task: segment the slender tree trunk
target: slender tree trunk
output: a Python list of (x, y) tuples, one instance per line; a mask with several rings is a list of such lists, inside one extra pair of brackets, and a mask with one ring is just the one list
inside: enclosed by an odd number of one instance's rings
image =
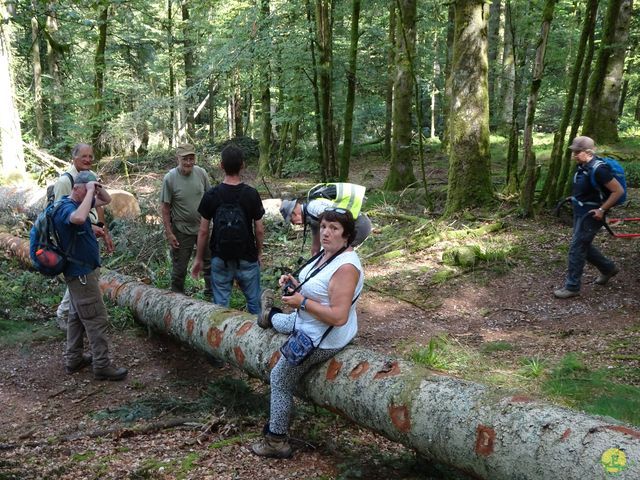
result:
[[(269, 56), (266, 54), (261, 64), (261, 86), (260, 84), (261, 96), (260, 100), (261, 106), (261, 127), (259, 163), (259, 175), (263, 176), (271, 174), (270, 162), (271, 150), (271, 135), (272, 131), (271, 114), (271, 78)], [(261, 34), (267, 36), (269, 29), (266, 24), (270, 11), (270, 7), (269, 0), (261, 0), (260, 7)], [(266, 44), (271, 45), (271, 41), (267, 41)]]
[(628, 93), (629, 85), (629, 80), (627, 77), (623, 82), (621, 94), (620, 95), (620, 99), (618, 105), (618, 117), (622, 116), (624, 111), (624, 107)]
[(323, 152), (324, 152), (322, 132), (322, 126), (321, 119), (322, 117), (318, 74), (319, 70), (318, 62), (316, 56), (316, 41), (317, 35), (314, 30), (316, 23), (313, 18), (314, 12), (309, 0), (305, 0), (306, 12), (307, 17), (309, 38), (312, 66), (312, 74), (310, 78), (314, 97), (316, 141), (318, 153), (318, 161), (320, 169), (321, 178), (324, 183), (328, 180), (328, 174)]
[(489, 5), (481, 0), (456, 0), (455, 5), (455, 34), (453, 59), (451, 75), (452, 89), (452, 98), (450, 118), (450, 140), (449, 183), (445, 215), (451, 215), (469, 207), (486, 206), (492, 195), (489, 138), (488, 60), (487, 51), (487, 21)]
[(36, 136), (37, 144), (41, 146), (44, 144), (45, 136), (45, 129), (44, 114), (42, 92), (42, 70), (40, 54), (40, 34), (37, 16), (38, 5), (36, 0), (32, 0), (32, 7), (35, 15), (31, 18), (32, 48), (33, 83), (34, 89), (34, 113), (36, 128)]
[(391, 152), (393, 109), (393, 91), (395, 67), (396, 41), (396, 0), (389, 0), (389, 25), (387, 43), (387, 76), (385, 96), (385, 117), (384, 152), (385, 158), (390, 158)]
[(349, 62), (346, 73), (347, 79), (347, 96), (345, 108), (344, 125), (344, 138), (339, 173), (339, 180), (345, 183), (348, 179), (349, 175), (350, 160), (352, 148), (352, 140), (353, 118), (355, 103), (358, 42), (360, 36), (359, 31), (360, 0), (352, 0), (352, 11)]
[(177, 133), (176, 126), (177, 122), (176, 117), (176, 99), (175, 82), (174, 59), (173, 17), (172, 4), (173, 0), (167, 0), (167, 43), (168, 47), (169, 77), (169, 89), (170, 105), (169, 109), (170, 133), (170, 147), (176, 146), (177, 140)]
[(599, 144), (618, 142), (618, 108), (626, 51), (628, 43), (629, 27), (632, 10), (632, 0), (610, 0), (605, 20), (603, 36), (596, 60), (594, 70), (590, 80), (588, 102), (582, 133), (593, 138)]
[(567, 91), (563, 113), (559, 127), (555, 136), (546, 179), (541, 195), (541, 199), (548, 206), (553, 205), (560, 199), (557, 195), (558, 187), (558, 182), (563, 183), (566, 173), (562, 161), (564, 155), (566, 130), (569, 126), (573, 110), (575, 97), (577, 92), (580, 73), (586, 52), (590, 32), (594, 29), (599, 0), (588, 0), (585, 11), (581, 34), (575, 59), (570, 76), (570, 82)]
[(525, 175), (523, 189), (520, 199), (520, 206), (524, 215), (530, 217), (533, 213), (533, 205), (537, 178), (535, 154), (533, 150), (533, 127), (536, 107), (543, 76), (544, 68), (544, 60), (548, 38), (555, 6), (557, 0), (546, 0), (543, 10), (541, 31), (538, 41), (533, 67), (531, 88), (527, 104), (524, 132), (524, 153)]
[[(436, 139), (436, 131), (437, 115), (436, 111), (437, 105), (437, 99), (439, 91), (438, 86), (438, 81), (441, 75), (441, 71), (440, 62), (437, 54), (434, 55), (433, 68), (433, 76), (431, 94), (430, 110), (431, 114), (430, 119), (430, 139)], [(437, 51), (438, 41), (438, 37), (437, 33), (434, 33), (434, 50)]]
[(192, 104), (192, 100), (195, 94), (193, 90), (195, 74), (194, 47), (191, 39), (193, 34), (193, 26), (190, 21), (189, 0), (182, 0), (181, 6), (181, 10), (183, 25), (183, 52), (185, 83), (185, 90), (186, 110), (187, 134), (191, 142), (195, 136), (195, 129)]
[[(498, 131), (504, 135), (509, 135), (512, 129), (514, 101), (515, 95), (516, 63), (514, 53), (514, 47), (515, 25), (512, 18), (511, 2), (507, 0), (505, 7), (505, 22), (502, 69), (501, 92), (498, 99), (496, 99), (496, 104), (501, 103), (500, 109), (500, 122)], [(507, 174), (507, 183), (510, 183), (510, 176)], [(515, 167), (510, 170), (516, 172)]]
[(498, 125), (497, 116), (497, 112), (498, 98), (496, 98), (496, 86), (500, 69), (497, 60), (500, 47), (500, 27), (502, 4), (502, 0), (492, 0), (489, 14), (488, 33), (488, 61), (489, 65), (488, 86), (488, 92), (490, 104), (490, 126), (492, 130)]
[[(464, 471), (464, 477), (492, 480), (533, 480), (548, 479), (579, 480), (606, 478), (610, 475), (603, 469), (603, 453), (614, 448), (623, 452), (628, 460), (623, 470), (614, 475), (622, 479), (640, 478), (640, 463), (633, 460), (640, 457), (640, 431), (633, 426), (503, 392), (474, 382), (436, 373), (414, 363), (352, 345), (348, 346), (331, 359), (312, 368), (298, 385), (297, 395), (312, 404), (328, 408), (355, 423), (402, 444), (428, 459)], [(272, 329), (264, 330), (257, 326), (254, 316), (148, 286), (131, 277), (111, 271), (102, 271), (100, 285), (105, 296), (120, 306), (129, 309), (137, 320), (149, 328), (169, 335), (195, 350), (225, 361), (251, 376), (267, 382), (272, 369), (281, 358), (279, 349), (286, 337)], [(0, 247), (29, 265), (28, 242), (0, 232)]]
[(636, 121), (640, 121), (640, 94), (638, 94), (635, 107), (634, 118)]
[(217, 82), (212, 74), (209, 79), (209, 127), (208, 136), (210, 145), (215, 145), (215, 128), (216, 110), (215, 97), (217, 93)]
[(396, 58), (396, 74), (394, 84), (393, 109), (393, 127), (390, 169), (383, 188), (389, 190), (401, 190), (416, 182), (413, 170), (413, 150), (411, 145), (412, 133), (412, 106), (414, 99), (414, 79), (412, 69), (412, 60), (415, 56), (417, 0), (397, 0)]
[(442, 152), (448, 152), (450, 144), (450, 121), (450, 114), (452, 99), (451, 72), (454, 47), (455, 27), (455, 6), (454, 2), (448, 2), (447, 29), (446, 56), (445, 73), (445, 91), (443, 99), (443, 123), (444, 129), (442, 135)]
[[(576, 103), (576, 110), (573, 118), (569, 136), (570, 141), (577, 135), (583, 116), (583, 109), (585, 105), (589, 78), (591, 71), (591, 66), (595, 52), (595, 35), (592, 29), (589, 34), (587, 53), (580, 77), (580, 83), (578, 89), (578, 99)], [(560, 180), (556, 194), (557, 198), (567, 197), (570, 193), (572, 188), (572, 165), (571, 152), (567, 149), (564, 153), (562, 171), (564, 175), (561, 172)]]
[(318, 62), (318, 72), (322, 136), (322, 155), (324, 168), (329, 179), (337, 178), (335, 127), (333, 116), (333, 90), (332, 86), (333, 56), (333, 14), (334, 0), (316, 0), (316, 32), (319, 57)]
[(236, 70), (234, 77), (235, 82), (234, 91), (232, 98), (232, 107), (233, 129), (233, 137), (240, 137), (244, 136), (243, 112), (242, 95), (240, 84), (240, 77), (238, 71)]
[(94, 154), (97, 160), (102, 156), (103, 152), (101, 137), (103, 129), (104, 123), (103, 113), (104, 109), (104, 78), (106, 67), (105, 55), (108, 20), (109, 4), (104, 5), (102, 3), (98, 23), (98, 41), (94, 61), (95, 74), (94, 85), (94, 106), (92, 134), (92, 142)]
[(53, 1), (49, 3), (49, 10), (47, 15), (46, 26), (48, 35), (47, 50), (47, 57), (48, 71), (51, 78), (52, 86), (52, 101), (49, 110), (50, 114), (51, 136), (54, 139), (60, 138), (61, 134), (64, 117), (64, 113), (63, 98), (62, 94), (63, 90), (58, 57), (58, 45), (54, 44), (58, 29), (56, 14), (55, 14), (57, 2)]
[(12, 31), (10, 19), (15, 13), (7, 11), (9, 7), (16, 8), (3, 2), (0, 5), (0, 62), (0, 103), (3, 109), (0, 115), (0, 157), (1, 167), (0, 174), (7, 177), (16, 175), (21, 178), (26, 175), (26, 169), (22, 139), (19, 112), (15, 104), (15, 93), (14, 80), (12, 74), (12, 58), (11, 45)]

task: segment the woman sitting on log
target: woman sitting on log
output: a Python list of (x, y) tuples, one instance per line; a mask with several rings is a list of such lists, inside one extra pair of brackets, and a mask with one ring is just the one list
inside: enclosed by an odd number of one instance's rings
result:
[(328, 360), (348, 344), (357, 334), (357, 319), (355, 303), (363, 287), (364, 275), (360, 259), (350, 245), (355, 235), (355, 222), (350, 212), (342, 208), (329, 207), (320, 217), (320, 239), (323, 250), (302, 269), (298, 280), (291, 275), (282, 275), (278, 283), (283, 289), (282, 302), (296, 310), (287, 315), (273, 305), (275, 296), (273, 290), (265, 290), (262, 295), (262, 309), (258, 317), (258, 325), (263, 328), (273, 327), (277, 332), (291, 334), (281, 351), (282, 355), (270, 375), (271, 387), (270, 418), (263, 431), (263, 439), (250, 447), (255, 454), (266, 457), (289, 458), (293, 453), (287, 436), (293, 402), (293, 393), (299, 380), (313, 366)]

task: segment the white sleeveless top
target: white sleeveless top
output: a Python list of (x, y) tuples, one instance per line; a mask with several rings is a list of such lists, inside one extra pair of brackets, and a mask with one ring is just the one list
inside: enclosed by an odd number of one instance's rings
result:
[[(352, 250), (341, 254), (335, 258), (318, 273), (302, 286), (300, 291), (305, 297), (325, 305), (329, 305), (328, 289), (330, 280), (339, 267), (345, 264), (352, 264), (360, 273), (354, 296), (355, 299), (362, 291), (364, 280), (364, 272), (358, 255)], [(340, 327), (335, 326), (318, 347), (322, 349), (339, 349), (347, 345), (355, 336), (357, 332), (357, 316), (354, 302), (349, 311), (348, 321)], [(298, 310), (295, 327), (309, 336), (317, 347), (329, 325), (317, 319), (306, 311)], [(302, 269), (299, 278), (300, 282), (304, 281), (310, 273), (314, 272), (316, 261)]]

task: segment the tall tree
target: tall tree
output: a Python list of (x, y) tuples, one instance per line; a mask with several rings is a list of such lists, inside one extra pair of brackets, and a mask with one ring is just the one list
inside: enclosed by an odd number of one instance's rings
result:
[(557, 0), (545, 0), (542, 16), (542, 22), (540, 34), (538, 40), (533, 67), (532, 76), (531, 87), (528, 99), (525, 120), (523, 140), (524, 148), (524, 159), (525, 175), (523, 189), (520, 199), (520, 206), (524, 215), (529, 216), (533, 213), (533, 203), (537, 178), (535, 154), (533, 150), (533, 127), (538, 97), (542, 81), (544, 69), (544, 61), (549, 34), (554, 11)]
[(109, 3), (99, 3), (98, 38), (94, 60), (95, 77), (94, 78), (94, 105), (92, 133), (92, 141), (94, 154), (96, 158), (100, 158), (103, 152), (102, 148), (101, 135), (103, 131), (104, 121), (103, 115), (104, 107), (104, 78), (106, 67), (105, 53), (106, 47), (107, 31), (109, 12)]
[(417, 0), (397, 0), (396, 56), (396, 72), (393, 93), (393, 127), (390, 168), (384, 186), (388, 190), (399, 190), (413, 184), (416, 180), (413, 170), (413, 154), (411, 145), (412, 129), (412, 109), (414, 94), (414, 81), (412, 69), (412, 61), (415, 56)]
[(393, 105), (393, 91), (395, 67), (395, 58), (396, 42), (395, 38), (396, 32), (396, 0), (389, 0), (389, 21), (387, 41), (387, 72), (385, 91), (385, 110), (384, 151), (385, 157), (390, 158), (391, 153)]
[(195, 136), (195, 130), (193, 113), (189, 100), (196, 94), (193, 90), (195, 74), (194, 47), (191, 38), (193, 26), (190, 21), (189, 0), (182, 0), (181, 5), (181, 10), (183, 25), (183, 54), (185, 82), (185, 94), (187, 114), (186, 123), (187, 121), (187, 133), (191, 141)]
[(173, 0), (167, 0), (167, 18), (166, 22), (167, 42), (167, 48), (169, 68), (168, 74), (169, 92), (169, 111), (170, 147), (177, 145), (177, 130), (176, 107), (176, 85), (174, 65), (174, 48), (173, 25)]
[(360, 0), (352, 0), (352, 10), (349, 61), (346, 72), (347, 80), (347, 96), (345, 108), (344, 123), (344, 138), (340, 161), (339, 178), (342, 181), (348, 181), (352, 143), (353, 117), (355, 105), (356, 78), (357, 64), (358, 43), (359, 37)]
[(62, 91), (62, 77), (60, 72), (59, 59), (59, 53), (64, 51), (69, 48), (62, 45), (56, 40), (58, 29), (58, 25), (56, 12), (57, 6), (57, 1), (49, 1), (49, 7), (47, 13), (46, 27), (47, 47), (47, 60), (48, 70), (51, 81), (52, 100), (49, 109), (50, 114), (51, 136), (54, 140), (60, 138), (64, 117), (64, 111)]
[(2, 2), (0, 7), (0, 104), (4, 107), (0, 118), (0, 158), (2, 166), (1, 174), (5, 176), (15, 175), (24, 176), (26, 171), (19, 113), (15, 104), (15, 93), (14, 80), (12, 74), (12, 61), (11, 44), (12, 32), (10, 17), (16, 12), (10, 11), (16, 6)]
[(40, 54), (40, 30), (38, 22), (38, 4), (37, 0), (32, 0), (33, 15), (31, 19), (32, 43), (32, 47), (33, 87), (34, 114), (36, 126), (36, 137), (38, 145), (43, 145), (45, 137), (45, 128), (42, 89), (42, 68)]
[(318, 87), (320, 103), (322, 141), (322, 156), (323, 178), (333, 179), (337, 178), (336, 143), (333, 114), (333, 12), (336, 0), (316, 0), (316, 42), (318, 49)]
[(501, 62), (497, 61), (500, 48), (500, 30), (501, 20), (502, 0), (492, 0), (490, 8), (488, 28), (488, 55), (489, 69), (488, 86), (490, 106), (490, 124), (492, 128), (497, 124), (498, 112), (497, 106), (499, 105), (496, 96), (497, 85), (499, 81), (499, 66)]
[[(271, 76), (270, 71), (269, 56), (265, 55), (261, 64), (261, 76), (260, 87), (261, 95), (260, 99), (261, 105), (261, 130), (259, 150), (259, 175), (266, 175), (270, 173), (271, 133), (272, 129), (271, 118), (271, 95), (270, 90)], [(261, 0), (260, 7), (260, 12), (261, 32), (263, 36), (268, 36), (269, 29), (266, 25), (270, 11), (270, 7), (269, 0)], [(267, 46), (271, 43), (266, 41)]]
[(593, 138), (598, 143), (618, 142), (618, 103), (620, 94), (624, 64), (629, 34), (629, 27), (632, 10), (632, 0), (610, 0), (607, 11), (604, 26), (603, 36), (589, 85), (588, 106), (586, 111), (582, 133)]
[(449, 128), (450, 106), (452, 98), (451, 93), (451, 76), (452, 62), (454, 47), (455, 25), (455, 4), (451, 1), (448, 5), (447, 24), (446, 55), (446, 60), (444, 73), (445, 79), (445, 90), (443, 100), (443, 120), (444, 130), (441, 138), (443, 151), (448, 151), (450, 143)]
[(468, 207), (483, 206), (492, 198), (490, 169), (488, 76), (487, 35), (487, 19), (489, 7), (483, 0), (455, 0), (455, 28), (451, 78), (452, 98), (450, 108), (450, 138), (449, 183), (445, 214), (450, 215)]

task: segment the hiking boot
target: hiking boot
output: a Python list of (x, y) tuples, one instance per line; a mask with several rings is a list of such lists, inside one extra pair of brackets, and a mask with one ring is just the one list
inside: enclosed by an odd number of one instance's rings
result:
[(290, 458), (292, 455), (292, 450), (286, 435), (276, 435), (268, 433), (259, 441), (250, 446), (253, 453), (259, 456), (273, 458)]
[(608, 273), (600, 273), (600, 274), (595, 281), (596, 284), (601, 285), (606, 285), (610, 279), (619, 273), (619, 268), (614, 266), (613, 270), (612, 270)]
[(257, 317), (257, 323), (261, 328), (266, 329), (272, 327), (272, 323), (269, 317), (270, 313), (275, 301), (275, 292), (271, 289), (264, 289), (261, 295), (261, 310)]
[(123, 380), (127, 375), (128, 371), (126, 368), (118, 367), (118, 368), (110, 366), (108, 367), (98, 369), (94, 368), (93, 374), (95, 380), (100, 380), (118, 381)]
[(562, 288), (560, 289), (556, 289), (554, 292), (554, 296), (557, 298), (561, 299), (565, 299), (578, 296), (580, 295), (580, 291), (575, 291), (569, 290), (566, 288)]
[(77, 372), (92, 364), (92, 355), (88, 354), (83, 354), (81, 360), (70, 365), (65, 365), (65, 372), (68, 374), (72, 374)]

